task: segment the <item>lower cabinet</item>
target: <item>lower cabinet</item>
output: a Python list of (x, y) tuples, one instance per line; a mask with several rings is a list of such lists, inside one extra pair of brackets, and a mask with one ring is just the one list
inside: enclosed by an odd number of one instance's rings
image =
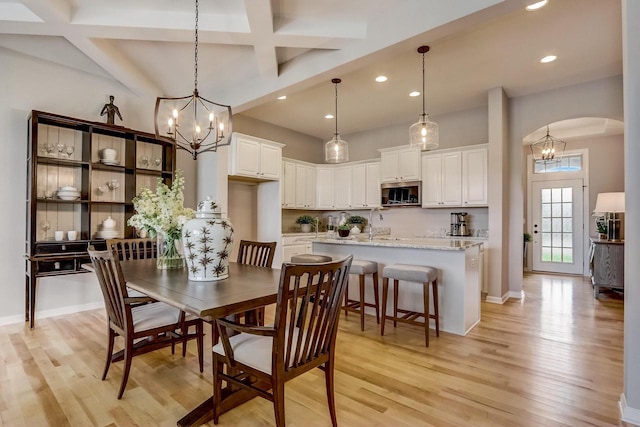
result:
[(290, 262), (291, 258), (296, 255), (304, 254), (308, 253), (312, 253), (312, 245), (311, 241), (305, 241), (303, 236), (282, 236), (282, 262)]

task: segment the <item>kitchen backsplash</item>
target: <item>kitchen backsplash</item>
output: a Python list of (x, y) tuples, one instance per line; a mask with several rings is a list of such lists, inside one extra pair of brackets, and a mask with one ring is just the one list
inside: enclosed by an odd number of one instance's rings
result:
[[(373, 216), (374, 227), (380, 227), (391, 228), (391, 235), (398, 237), (414, 237), (418, 236), (439, 237), (450, 230), (450, 213), (461, 209), (428, 209), (408, 207), (402, 208), (392, 208), (382, 209), (383, 220), (381, 222), (377, 211)], [(327, 218), (330, 214), (335, 218), (339, 217), (340, 211), (292, 210), (285, 208), (282, 212), (282, 233), (293, 233), (300, 232), (300, 225), (296, 224), (296, 219), (303, 214), (321, 218), (319, 232), (326, 232)], [(469, 228), (478, 237), (488, 237), (488, 208), (468, 208)], [(359, 215), (369, 219), (369, 210), (353, 210), (347, 212), (350, 216)], [(316, 230), (312, 226), (312, 232)]]

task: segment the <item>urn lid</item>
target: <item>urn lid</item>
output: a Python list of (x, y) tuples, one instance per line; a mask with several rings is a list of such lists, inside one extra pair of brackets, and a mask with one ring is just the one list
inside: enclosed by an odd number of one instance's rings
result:
[(207, 196), (206, 200), (200, 201), (196, 210), (195, 215), (196, 218), (212, 218), (216, 217), (220, 215), (220, 210), (218, 206), (214, 200), (212, 200), (211, 196)]

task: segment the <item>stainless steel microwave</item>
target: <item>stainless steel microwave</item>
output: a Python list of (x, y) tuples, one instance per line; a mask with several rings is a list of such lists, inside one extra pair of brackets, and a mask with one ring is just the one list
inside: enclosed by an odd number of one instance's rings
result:
[(411, 181), (409, 182), (387, 183), (381, 183), (381, 206), (386, 207), (417, 206), (421, 206), (421, 181)]

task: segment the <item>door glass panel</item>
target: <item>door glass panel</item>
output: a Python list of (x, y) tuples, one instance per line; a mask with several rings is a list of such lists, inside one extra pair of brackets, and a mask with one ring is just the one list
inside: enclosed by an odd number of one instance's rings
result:
[(546, 262), (569, 263), (573, 263), (573, 232), (572, 228), (573, 212), (573, 193), (571, 187), (557, 187), (559, 188), (541, 189), (541, 222), (542, 228), (541, 233), (542, 257), (542, 261)]

